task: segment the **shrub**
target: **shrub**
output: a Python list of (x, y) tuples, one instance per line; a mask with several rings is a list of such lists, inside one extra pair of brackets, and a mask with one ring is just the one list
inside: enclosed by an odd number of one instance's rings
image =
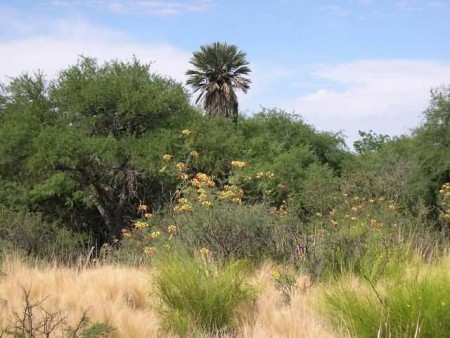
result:
[[(274, 237), (278, 228), (282, 227), (281, 221), (277, 215), (273, 215), (269, 213), (266, 206), (262, 204), (248, 205), (215, 202), (214, 206), (210, 208), (199, 208), (190, 213), (184, 213), (174, 216), (175, 223), (179, 225), (182, 240), (191, 247), (207, 247), (217, 256), (224, 259), (250, 259), (253, 261), (259, 261), (265, 257), (273, 255), (282, 255), (282, 250), (289, 251), (285, 248), (281, 248), (277, 254), (275, 248), (277, 239)], [(279, 237), (278, 242), (284, 239)]]
[[(250, 302), (254, 299), (255, 293), (254, 289), (245, 282), (245, 276), (248, 271), (248, 264), (242, 261), (238, 261), (228, 264), (224, 268), (219, 268), (207, 259), (193, 258), (171, 255), (161, 261), (156, 281), (156, 293), (161, 303), (159, 311), (163, 323), (163, 327), (166, 332), (173, 331), (182, 336), (188, 336), (195, 332), (214, 333), (234, 329), (237, 324), (237, 313), (239, 306)], [(207, 251), (203, 249), (202, 254), (207, 255)]]
[[(345, 193), (341, 197), (342, 202), (326, 214), (317, 213), (309, 224), (309, 252), (308, 259), (304, 261), (303, 265), (313, 277), (320, 278), (335, 277), (349, 273), (375, 281), (389, 269), (400, 261), (408, 260), (411, 247), (409, 240), (415, 233), (410, 231), (414, 226), (412, 217), (398, 208), (398, 204), (393, 200), (388, 200), (383, 197), (375, 198), (369, 198), (358, 196), (351, 196)], [(415, 232), (419, 232), (420, 228), (415, 228)]]
[(46, 259), (53, 259), (60, 262), (72, 262), (82, 254), (88, 242), (88, 235), (78, 234), (63, 227), (54, 222), (47, 222), (38, 214), (34, 213), (13, 211), (0, 207), (0, 247), (4, 250), (17, 250), (31, 257)]

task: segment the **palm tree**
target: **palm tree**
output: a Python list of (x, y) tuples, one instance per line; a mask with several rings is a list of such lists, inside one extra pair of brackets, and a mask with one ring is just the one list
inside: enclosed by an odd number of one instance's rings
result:
[(246, 93), (250, 86), (251, 81), (244, 76), (251, 72), (246, 59), (246, 54), (238, 49), (237, 46), (216, 42), (209, 45), (205, 45), (201, 46), (199, 51), (194, 52), (190, 62), (195, 68), (186, 72), (188, 78), (186, 83), (194, 88), (194, 92), (201, 91), (196, 100), (197, 104), (202, 98), (204, 102), (204, 108), (208, 116), (219, 115), (229, 118), (236, 123), (238, 112), (238, 101), (235, 93), (235, 89), (239, 89)]

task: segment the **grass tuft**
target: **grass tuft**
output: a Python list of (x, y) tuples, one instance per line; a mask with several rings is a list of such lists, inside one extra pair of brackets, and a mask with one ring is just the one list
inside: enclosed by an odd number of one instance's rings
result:
[(196, 332), (215, 334), (235, 329), (238, 325), (237, 314), (238, 308), (255, 300), (255, 289), (245, 282), (249, 266), (245, 261), (237, 261), (220, 268), (216, 264), (197, 258), (189, 258), (173, 255), (162, 261), (156, 279), (156, 293), (161, 302), (159, 313), (162, 319), (164, 331), (173, 331), (182, 336), (186, 336)]

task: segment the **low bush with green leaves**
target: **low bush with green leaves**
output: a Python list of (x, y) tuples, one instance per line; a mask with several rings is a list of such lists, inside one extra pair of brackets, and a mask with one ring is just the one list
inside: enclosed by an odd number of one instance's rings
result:
[(85, 234), (76, 233), (62, 226), (55, 222), (47, 222), (40, 214), (23, 211), (13, 211), (0, 206), (0, 247), (2, 251), (7, 252), (11, 251), (15, 252), (19, 252), (31, 258), (37, 258), (51, 260), (68, 263), (73, 263), (84, 253), (90, 238)]

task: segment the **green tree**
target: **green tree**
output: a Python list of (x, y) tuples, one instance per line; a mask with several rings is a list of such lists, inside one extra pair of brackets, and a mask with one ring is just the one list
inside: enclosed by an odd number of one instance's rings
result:
[(235, 89), (239, 89), (246, 93), (250, 86), (251, 81), (244, 76), (251, 72), (246, 59), (246, 54), (239, 50), (237, 46), (216, 42), (209, 45), (205, 45), (201, 46), (199, 51), (194, 52), (190, 62), (195, 68), (186, 72), (188, 76), (187, 84), (193, 87), (194, 92), (201, 91), (195, 103), (203, 99), (204, 103), (204, 108), (208, 116), (220, 115), (228, 118), (236, 122), (238, 114), (238, 102)]
[(112, 61), (99, 66), (92, 58), (81, 58), (77, 64), (61, 72), (54, 82), (47, 84), (41, 75), (35, 77), (23, 76), (13, 80), (5, 89), (2, 96), (5, 103), (1, 115), (0, 169), (2, 185), (8, 188), (8, 196), (0, 193), (0, 198), (5, 200), (5, 204), (12, 204), (11, 199), (21, 197), (21, 203), (30, 210), (39, 212), (51, 219), (60, 219), (75, 229), (93, 231), (101, 241), (120, 236), (121, 229), (129, 218), (135, 215), (135, 207), (150, 191), (160, 195), (163, 183), (158, 175), (166, 141), (172, 137), (167, 131), (173, 128), (179, 130), (186, 122), (192, 110), (186, 93), (181, 85), (171, 80), (150, 73), (149, 66), (134, 60), (127, 62)]
[(392, 140), (389, 135), (374, 133), (371, 129), (368, 133), (360, 130), (358, 132), (361, 139), (354, 142), (353, 145), (357, 153), (361, 155), (367, 154), (372, 152), (376, 152), (381, 149), (382, 146)]
[(450, 86), (443, 86), (431, 91), (430, 105), (424, 113), (424, 123), (414, 131), (415, 145), (416, 148), (415, 155), (418, 167), (416, 174), (415, 181), (420, 187), (430, 202), (435, 204), (437, 196), (437, 192), (442, 184), (450, 181)]

